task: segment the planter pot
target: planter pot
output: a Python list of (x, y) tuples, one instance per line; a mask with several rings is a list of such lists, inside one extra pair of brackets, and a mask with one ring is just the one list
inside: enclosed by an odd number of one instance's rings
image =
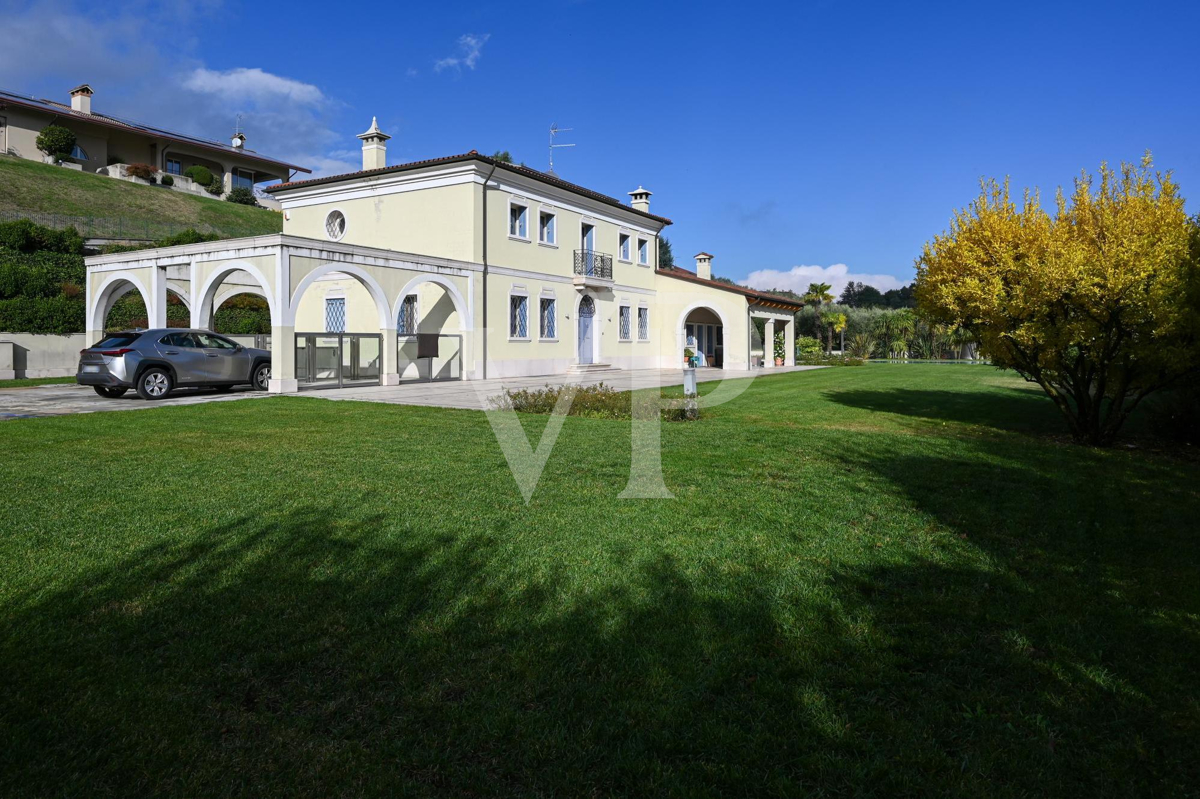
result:
[(774, 360), (775, 365), (778, 366), (782, 366), (784, 363), (784, 359), (777, 356)]

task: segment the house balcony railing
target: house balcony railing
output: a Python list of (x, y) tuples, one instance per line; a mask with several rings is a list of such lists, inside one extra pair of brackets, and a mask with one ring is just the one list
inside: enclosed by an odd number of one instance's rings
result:
[(574, 268), (575, 282), (584, 284), (596, 282), (611, 283), (613, 279), (612, 264), (612, 255), (605, 253), (583, 249), (574, 251)]

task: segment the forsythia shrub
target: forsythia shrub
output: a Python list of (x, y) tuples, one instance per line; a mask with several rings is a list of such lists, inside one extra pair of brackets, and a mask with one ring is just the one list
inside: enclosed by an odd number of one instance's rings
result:
[(1154, 173), (1148, 153), (1139, 166), (1123, 164), (1119, 171), (1102, 164), (1098, 184), (1087, 174), (1077, 179), (1069, 199), (1059, 192), (1054, 213), (1044, 211), (1037, 193), (1026, 192), (1020, 204), (1011, 199), (1008, 183), (984, 182), (980, 196), (952, 219), (950, 230), (929, 242), (917, 262), (916, 293), (920, 310), (933, 322), (967, 330), (997, 367), (1014, 370), (1043, 389), (1063, 412), (1075, 441), (1096, 445), (1110, 444), (1128, 416), (1147, 395), (1177, 383), (1200, 369), (1200, 235), (1170, 174)]

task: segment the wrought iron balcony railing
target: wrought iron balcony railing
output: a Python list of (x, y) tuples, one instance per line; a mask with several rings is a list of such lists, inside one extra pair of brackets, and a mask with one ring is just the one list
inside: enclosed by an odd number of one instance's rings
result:
[(612, 255), (590, 250), (574, 250), (574, 272), (575, 276), (592, 277), (605, 280), (613, 280), (612, 265)]

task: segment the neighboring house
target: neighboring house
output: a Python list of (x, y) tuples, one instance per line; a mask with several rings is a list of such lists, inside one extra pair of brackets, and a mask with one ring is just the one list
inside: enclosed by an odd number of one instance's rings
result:
[(229, 144), (194, 137), (92, 111), (93, 89), (85, 83), (71, 91), (69, 105), (0, 90), (0, 152), (32, 160), (44, 160), (44, 155), (36, 147), (37, 136), (47, 125), (56, 124), (70, 129), (77, 136), (77, 146), (68, 161), (85, 171), (109, 173), (108, 167), (120, 164), (146, 163), (165, 173), (179, 176), (192, 165), (204, 166), (221, 179), (225, 193), (240, 185), (251, 189), (258, 183), (275, 180), (287, 181), (297, 172), (308, 173), (312, 170), (266, 157), (246, 148), (244, 134), (236, 134)]
[(207, 327), (219, 302), (241, 290), (265, 296), (272, 312), (273, 391), (286, 392), (313, 385), (364, 382), (391, 384), (412, 378), (474, 378), (682, 366), (686, 347), (704, 353), (706, 364), (732, 369), (753, 369), (755, 331), (765, 325), (768, 343), (779, 330), (793, 353), (794, 314), (802, 305), (782, 297), (711, 281), (711, 254), (697, 255), (697, 272), (656, 267), (658, 237), (671, 220), (650, 212), (650, 192), (639, 186), (627, 204), (541, 171), (496, 161), (477, 152), (385, 167), (386, 135), (375, 124), (363, 135), (363, 171), (268, 187), (284, 208), (283, 234), (88, 258), (88, 337), (99, 337), (112, 302), (130, 289), (143, 293), (152, 327), (165, 323), (166, 291), (177, 293), (190, 305), (194, 327)]

